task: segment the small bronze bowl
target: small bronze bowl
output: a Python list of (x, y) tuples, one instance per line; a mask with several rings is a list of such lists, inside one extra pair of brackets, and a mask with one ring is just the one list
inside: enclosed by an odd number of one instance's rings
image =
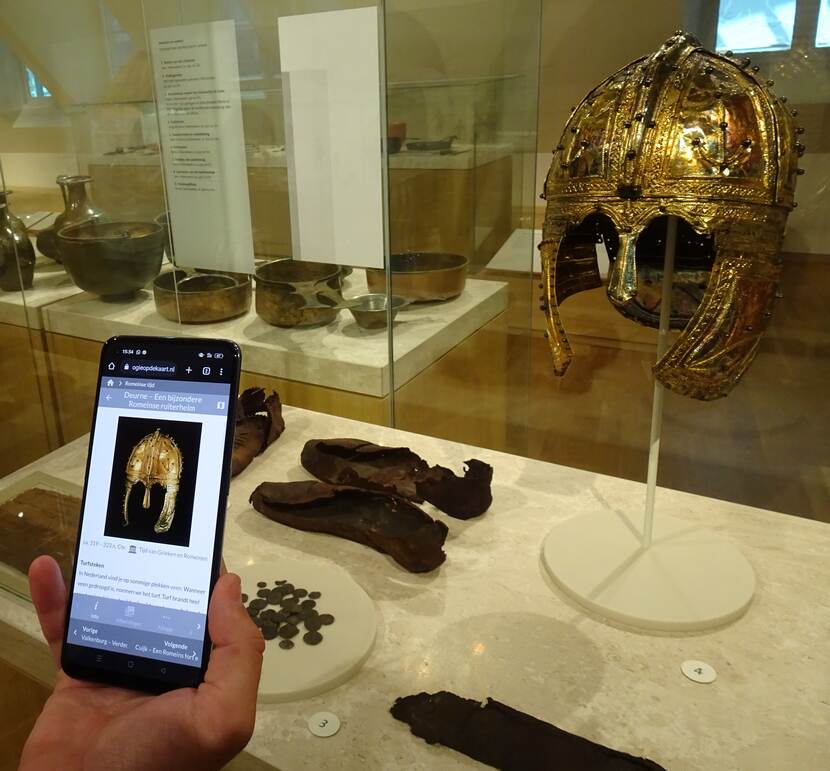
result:
[(245, 314), (251, 308), (252, 284), (249, 277), (241, 279), (231, 275), (215, 273), (204, 273), (189, 275), (180, 270), (160, 274), (155, 280), (153, 285), (155, 305), (160, 315), (171, 321), (192, 324), (212, 323), (229, 319)]
[(165, 240), (163, 228), (155, 223), (133, 221), (107, 222), (92, 220), (83, 223), (66, 226), (58, 231), (56, 241), (59, 256), (71, 278), (79, 288), (100, 296), (104, 301), (130, 300), (160, 272)]
[[(386, 328), (388, 319), (387, 308), (387, 295), (378, 293), (371, 293), (358, 296), (351, 300), (347, 301), (347, 307), (354, 317), (357, 324), (362, 328), (371, 330)], [(399, 310), (408, 304), (407, 299), (393, 294), (391, 301), (391, 314), (393, 322)]]
[(255, 305), (257, 314), (267, 322), (276, 326), (286, 327), (309, 326), (327, 324), (334, 320), (343, 305), (341, 289), (342, 272), (340, 266), (332, 264), (296, 261), (292, 259), (279, 259), (258, 267), (255, 273), (256, 285)]

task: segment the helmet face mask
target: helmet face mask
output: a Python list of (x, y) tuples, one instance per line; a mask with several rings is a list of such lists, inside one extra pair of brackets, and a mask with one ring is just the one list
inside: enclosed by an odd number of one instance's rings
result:
[[(678, 223), (670, 322), (670, 329), (684, 329), (698, 308), (708, 284), (714, 261), (714, 237), (698, 233), (682, 218)], [(569, 262), (569, 268), (558, 275), (560, 282), (565, 274), (571, 277), (570, 287), (557, 283), (557, 295), (559, 302), (577, 291), (602, 286), (595, 246), (603, 243), (613, 270), (617, 257), (620, 241), (613, 223), (606, 215), (595, 213), (589, 215), (578, 226), (568, 230), (559, 247), (558, 257)], [(636, 283), (634, 296), (625, 302), (612, 304), (622, 315), (646, 326), (658, 328), (662, 295), (663, 267), (668, 217), (660, 216), (651, 221), (635, 238)], [(582, 269), (576, 277), (575, 263), (581, 260)]]
[(593, 246), (599, 239), (605, 243), (611, 264), (607, 282), (608, 299), (621, 314), (648, 326), (658, 326), (667, 221), (670, 214), (679, 218), (670, 327), (684, 331), (655, 367), (656, 377), (669, 388), (698, 399), (725, 397), (751, 363), (771, 310), (780, 272), (779, 251), (793, 196), (798, 157), (801, 153), (789, 113), (746, 65), (707, 51), (692, 36), (677, 33), (652, 55), (627, 66), (593, 90), (573, 112), (557, 149), (544, 187), (547, 206), (542, 244), (543, 284), (548, 333), (556, 373), (563, 375), (572, 357), (557, 305), (575, 292), (602, 285)]

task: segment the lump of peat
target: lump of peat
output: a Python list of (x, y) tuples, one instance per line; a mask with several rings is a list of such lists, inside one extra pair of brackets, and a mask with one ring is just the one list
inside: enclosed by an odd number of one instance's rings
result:
[(264, 389), (253, 387), (245, 390), (238, 398), (236, 423), (232, 455), (232, 476), (236, 476), (248, 466), (256, 456), (260, 454), (282, 434), (285, 428), (279, 396), (275, 391), (266, 397)]
[(416, 506), (399, 497), (353, 487), (331, 485), (315, 481), (300, 481), (279, 483), (262, 483), (253, 492), (250, 500), (255, 509), (274, 521), (301, 530), (331, 534), (366, 545), (390, 556), (404, 568), (414, 573), (429, 572), (443, 563), (446, 557), (442, 549), (448, 530), (444, 523), (434, 520)]
[(301, 454), (301, 462), (304, 468), (320, 480), (333, 485), (345, 485), (397, 495), (417, 503), (426, 500), (451, 516), (462, 519), (468, 519), (484, 513), (492, 502), (491, 486), (493, 470), (491, 466), (478, 460), (468, 460), (464, 477), (458, 477), (450, 470), (440, 466), (432, 467), (416, 453), (405, 447), (386, 447), (362, 440), (347, 439), (311, 440), (306, 443)]
[(576, 768), (582, 771), (666, 771), (652, 761), (608, 748), (573, 734), (491, 699), (482, 703), (444, 691), (433, 694), (422, 693), (397, 699), (390, 711), (395, 718), (408, 724), (413, 734), (432, 744), (442, 744), (490, 766), (505, 771), (569, 771)]

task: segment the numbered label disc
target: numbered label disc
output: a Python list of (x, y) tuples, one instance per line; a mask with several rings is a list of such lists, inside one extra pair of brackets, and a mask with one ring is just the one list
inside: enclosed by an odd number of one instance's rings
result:
[(309, 719), (308, 724), (309, 729), (312, 734), (318, 737), (324, 738), (332, 736), (338, 732), (340, 727), (340, 722), (338, 717), (330, 712), (318, 712)]
[(717, 677), (717, 672), (712, 666), (704, 662), (696, 660), (686, 660), (681, 665), (681, 670), (684, 675), (691, 680), (698, 683), (707, 684), (714, 682)]

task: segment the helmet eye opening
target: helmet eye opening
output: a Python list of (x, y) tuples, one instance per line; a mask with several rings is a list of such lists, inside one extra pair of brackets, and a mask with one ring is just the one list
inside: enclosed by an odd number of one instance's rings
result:
[[(680, 217), (678, 223), (672, 284), (670, 326), (674, 329), (684, 329), (699, 306), (707, 289), (715, 258), (715, 243), (712, 235), (698, 233), (688, 221)], [(623, 313), (648, 326), (658, 327), (662, 300), (668, 215), (662, 215), (652, 219), (638, 235), (635, 248), (637, 293), (626, 309), (621, 309)]]
[[(678, 217), (677, 239), (675, 249), (675, 273), (687, 271), (712, 271), (715, 259), (715, 243), (714, 236), (697, 232), (685, 218)], [(638, 266), (655, 268), (662, 272), (665, 256), (666, 238), (669, 216), (662, 215), (652, 219), (637, 237), (636, 251)]]
[(572, 226), (564, 237), (562, 245), (564, 253), (575, 253), (596, 254), (596, 245), (603, 244), (609, 257), (612, 261), (616, 256), (619, 246), (619, 238), (616, 227), (610, 217), (600, 212), (593, 212), (584, 218), (578, 225)]

